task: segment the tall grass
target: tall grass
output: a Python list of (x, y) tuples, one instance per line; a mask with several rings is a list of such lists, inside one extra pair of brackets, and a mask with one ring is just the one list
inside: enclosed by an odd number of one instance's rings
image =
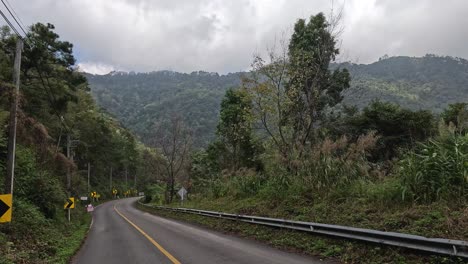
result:
[(250, 197), (258, 194), (267, 199), (281, 200), (288, 196), (308, 196), (312, 193), (317, 194), (326, 194), (333, 190), (350, 185), (353, 181), (371, 178), (372, 168), (371, 163), (367, 161), (367, 157), (376, 144), (378, 138), (373, 131), (358, 138), (354, 143), (344, 136), (336, 141), (326, 139), (314, 146), (304, 158), (293, 161), (296, 171), (292, 172), (281, 166), (281, 162), (270, 161), (264, 174), (258, 174), (253, 170), (241, 169), (235, 172), (226, 172), (211, 185), (210, 192), (214, 198), (229, 196), (240, 198)]
[(372, 170), (371, 164), (368, 162), (367, 157), (371, 150), (375, 148), (378, 137), (373, 131), (367, 134), (360, 136), (356, 142), (350, 142), (345, 136), (336, 141), (326, 139), (321, 143), (314, 147), (307, 158), (303, 160), (298, 175), (305, 185), (314, 190), (319, 191), (325, 191), (347, 185), (356, 180), (369, 178)]
[(467, 200), (468, 196), (468, 134), (463, 135), (452, 131), (449, 133), (443, 133), (437, 138), (431, 140), (426, 143), (422, 143), (413, 151), (409, 153), (400, 163), (400, 173), (403, 189), (402, 195), (405, 200), (410, 200), (428, 203), (442, 199), (447, 200), (457, 200), (462, 202)]

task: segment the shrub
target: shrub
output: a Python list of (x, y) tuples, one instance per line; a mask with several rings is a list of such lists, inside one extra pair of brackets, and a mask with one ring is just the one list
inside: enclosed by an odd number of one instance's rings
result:
[(262, 187), (265, 182), (265, 179), (262, 174), (256, 174), (255, 170), (242, 168), (236, 171), (232, 179), (233, 182), (231, 191), (233, 191), (234, 196), (239, 197), (248, 197), (257, 194)]
[(217, 198), (224, 197), (227, 193), (227, 187), (226, 189), (227, 184), (221, 180), (222, 179), (217, 178), (210, 183), (210, 193), (213, 198)]
[(467, 200), (468, 192), (468, 134), (463, 135), (452, 132), (446, 133), (435, 139), (431, 140), (426, 143), (421, 143), (417, 149), (407, 154), (400, 164), (400, 172), (403, 186), (402, 193), (403, 198), (415, 201), (428, 202), (432, 202), (441, 199), (453, 199), (461, 201)]
[(374, 148), (379, 137), (375, 135), (375, 132), (369, 132), (368, 134), (360, 136), (356, 142), (350, 142), (345, 136), (335, 141), (327, 139), (313, 148), (308, 158), (304, 159), (298, 174), (302, 179), (304, 184), (315, 190), (327, 190), (348, 184), (358, 179), (365, 178), (369, 178), (371, 168), (370, 164), (366, 159), (372, 149)]
[(60, 207), (66, 196), (62, 187), (56, 177), (54, 177), (47, 172), (39, 168), (34, 151), (21, 145), (18, 145), (16, 154), (17, 158), (17, 166), (15, 180), (15, 196), (26, 199), (38, 207), (45, 217), (51, 219), (56, 217), (57, 211), (57, 207)]
[(151, 202), (159, 205), (163, 203), (164, 199), (165, 189), (164, 187), (156, 184), (155, 184), (147, 186), (144, 190), (145, 194), (145, 198), (144, 202), (147, 203)]

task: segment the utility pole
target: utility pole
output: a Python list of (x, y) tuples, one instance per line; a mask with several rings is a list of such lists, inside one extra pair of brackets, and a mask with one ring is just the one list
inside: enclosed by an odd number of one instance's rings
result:
[[(72, 196), (71, 195), (71, 170), (70, 166), (68, 166), (67, 171), (67, 189), (68, 197)], [(67, 158), (71, 161), (73, 160), (71, 154), (71, 139), (70, 134), (67, 134)], [(68, 209), (68, 221), (70, 222), (71, 219), (70, 214), (71, 213), (70, 210), (72, 209)]]
[(113, 169), (111, 165), (110, 170), (110, 189), (112, 192), (113, 187), (112, 189), (113, 186), (112, 185), (112, 171)]
[[(67, 190), (69, 196), (71, 193), (71, 170), (69, 166), (67, 169)], [(67, 134), (67, 149), (66, 151), (67, 157), (71, 162), (71, 139), (70, 134)]]
[(127, 189), (128, 187), (128, 170), (126, 166), (125, 168), (125, 185)]
[(87, 165), (88, 170), (87, 179), (87, 192), (89, 196), (90, 193), (90, 174), (91, 166), (89, 161)]
[(14, 66), (13, 81), (15, 85), (14, 89), (12, 93), (12, 100), (10, 114), (9, 134), (8, 143), (7, 171), (4, 187), (5, 189), (5, 193), (9, 193), (13, 196), (14, 184), (15, 161), (16, 143), (17, 121), (18, 102), (19, 96), (20, 76), (21, 58), (21, 54), (23, 46), (23, 42), (21, 38), (17, 38)]

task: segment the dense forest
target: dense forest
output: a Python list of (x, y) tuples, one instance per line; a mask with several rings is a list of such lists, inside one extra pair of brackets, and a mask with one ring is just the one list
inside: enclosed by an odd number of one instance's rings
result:
[(350, 71), (352, 77), (351, 88), (344, 93), (345, 98), (344, 103), (351, 105), (355, 104), (362, 108), (375, 99), (392, 102), (413, 110), (426, 109), (439, 113), (450, 104), (460, 102), (464, 102), (468, 101), (467, 87), (468, 79), (468, 61), (464, 59), (445, 56), (440, 56), (429, 54), (423, 57), (402, 57), (404, 56), (392, 57), (384, 56), (377, 62), (368, 65), (356, 64), (340, 64), (334, 66), (345, 67)]
[(197, 72), (186, 74), (168, 71), (161, 71), (148, 73), (136, 73), (114, 72), (102, 76), (86, 74), (88, 78), (92, 92), (98, 104), (120, 120), (124, 125), (137, 133), (143, 142), (149, 142), (155, 124), (169, 120), (174, 115), (180, 115), (186, 124), (192, 128), (196, 147), (206, 146), (213, 137), (219, 111), (219, 105), (223, 95), (228, 88), (237, 87), (240, 83), (240, 74), (217, 75), (217, 73)]
[[(155, 124), (164, 120), (169, 120), (171, 115), (180, 115), (193, 130), (194, 146), (199, 147), (205, 147), (210, 140), (214, 139), (216, 125), (222, 97), (228, 88), (238, 87), (240, 80), (247, 73), (235, 73), (221, 76), (216, 73), (196, 72), (189, 74), (167, 71), (147, 73), (136, 73), (114, 72), (104, 75), (87, 75), (92, 93), (99, 105), (123, 122), (124, 125), (140, 136), (141, 140), (148, 142), (147, 138), (152, 136), (150, 132)], [(351, 77), (350, 89), (344, 91), (344, 100), (339, 104), (356, 105), (361, 109), (376, 99), (395, 103), (412, 110), (426, 109), (439, 113), (451, 103), (468, 101), (468, 95), (466, 85), (468, 81), (468, 62), (464, 59), (431, 55), (427, 55), (423, 57), (392, 57), (384, 56), (377, 62), (371, 64), (331, 63), (330, 68), (340, 67), (349, 69)]]

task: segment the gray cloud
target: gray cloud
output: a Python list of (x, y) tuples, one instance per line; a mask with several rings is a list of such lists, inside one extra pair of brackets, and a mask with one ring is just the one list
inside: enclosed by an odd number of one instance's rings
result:
[[(12, 4), (25, 23), (46, 22), (53, 23), (61, 37), (74, 43), (78, 59), (84, 69), (96, 72), (105, 72), (113, 69), (147, 71), (167, 69), (188, 72), (198, 70), (215, 71), (223, 73), (248, 69), (254, 52), (262, 51), (284, 32), (290, 31), (297, 18), (306, 18), (321, 11), (329, 14), (331, 5), (329, 0), (231, 0), (181, 0), (177, 1), (161, 0), (15, 0)], [(363, 63), (373, 62), (384, 54), (419, 56), (430, 53), (468, 58), (468, 0), (411, 0), (347, 0), (344, 4), (343, 32), (341, 36), (342, 59)]]

